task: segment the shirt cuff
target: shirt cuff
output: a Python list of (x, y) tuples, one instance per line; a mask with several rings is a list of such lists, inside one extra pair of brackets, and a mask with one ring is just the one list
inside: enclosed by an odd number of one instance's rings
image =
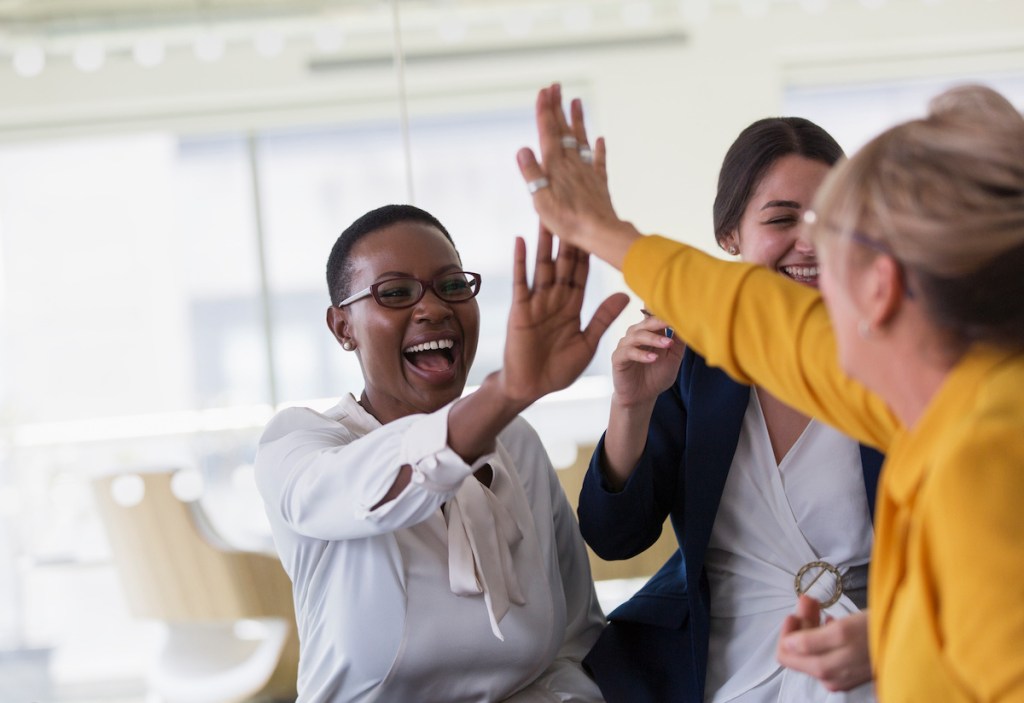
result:
[(448, 414), (453, 404), (448, 404), (444, 408), (423, 417), (412, 424), (404, 434), (399, 454), (399, 460), (402, 465), (409, 465), (413, 468), (412, 482), (421, 485), (426, 489), (438, 492), (454, 492), (465, 478), (494, 457), (494, 452), (480, 457), (471, 465), (467, 463), (447, 445)]

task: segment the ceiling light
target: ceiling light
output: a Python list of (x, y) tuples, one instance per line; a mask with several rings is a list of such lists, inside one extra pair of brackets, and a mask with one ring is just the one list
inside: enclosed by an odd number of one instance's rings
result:
[(336, 53), (341, 49), (344, 43), (344, 35), (340, 28), (336, 26), (326, 24), (317, 28), (314, 33), (313, 38), (314, 44), (317, 50), (323, 53)]
[(201, 35), (195, 40), (194, 49), (195, 55), (201, 60), (207, 62), (214, 62), (222, 58), (225, 53), (225, 42), (223, 38), (216, 34), (208, 32)]
[(166, 53), (164, 44), (160, 39), (153, 37), (139, 39), (134, 45), (132, 51), (133, 57), (137, 64), (145, 68), (155, 67), (163, 62)]
[(26, 77), (32, 77), (40, 74), (45, 67), (46, 59), (46, 55), (41, 47), (34, 45), (26, 45), (18, 48), (14, 53), (12, 59), (13, 68), (17, 74)]
[(143, 479), (138, 474), (126, 474), (115, 477), (110, 484), (111, 497), (116, 504), (122, 507), (133, 507), (140, 504), (145, 495), (145, 484)]
[(283, 52), (285, 45), (285, 38), (278, 32), (269, 30), (258, 33), (254, 40), (255, 49), (258, 54), (266, 58), (272, 58), (279, 55)]
[(86, 41), (76, 47), (72, 57), (73, 62), (78, 69), (84, 72), (94, 72), (103, 66), (106, 56), (104, 47), (99, 42), (93, 41)]
[(172, 475), (170, 485), (171, 490), (175, 497), (182, 502), (188, 503), (196, 501), (202, 497), (205, 488), (203, 478), (197, 469), (184, 469), (176, 472)]

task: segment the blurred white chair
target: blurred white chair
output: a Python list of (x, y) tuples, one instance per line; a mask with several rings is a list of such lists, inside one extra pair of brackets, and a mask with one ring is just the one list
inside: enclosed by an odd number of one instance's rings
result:
[[(93, 483), (97, 506), (107, 531), (120, 578), (132, 615), (166, 623), (166, 639), (146, 681), (153, 700), (163, 703), (235, 703), (248, 700), (295, 700), (298, 648), (290, 581), (275, 556), (233, 550), (209, 532), (209, 524), (195, 501), (183, 502), (171, 491), (172, 472), (100, 477)], [(128, 492), (118, 482), (131, 482)]]

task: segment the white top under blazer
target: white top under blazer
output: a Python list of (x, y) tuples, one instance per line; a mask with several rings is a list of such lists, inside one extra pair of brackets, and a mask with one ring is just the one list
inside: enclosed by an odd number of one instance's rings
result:
[[(538, 436), (520, 417), (499, 434), (496, 451), (469, 466), (447, 446), (448, 406), (432, 414), (406, 416), (383, 426), (348, 395), (323, 415), (308, 408), (288, 408), (271, 419), (259, 443), (255, 473), (281, 561), (292, 581), (300, 642), (299, 703), (326, 703), (415, 701), (419, 703), (601, 701), (600, 691), (579, 665), (605, 623), (591, 579), (587, 554), (573, 514)], [(397, 498), (374, 510), (404, 465), (412, 466), (412, 481)], [(486, 462), (494, 471), (489, 489), (471, 474)]]
[[(872, 683), (865, 684), (847, 693), (830, 693), (815, 678), (781, 667), (775, 656), (783, 619), (794, 610), (797, 599), (793, 579), (803, 565), (819, 560), (828, 562), (843, 572), (869, 564), (873, 534), (865, 491), (859, 444), (831, 428), (812, 419), (781, 462), (777, 464), (756, 390), (752, 389), (739, 440), (713, 527), (706, 560), (710, 591), (711, 623), (706, 700), (715, 703), (865, 703), (875, 700)], [(845, 594), (824, 613), (835, 618), (857, 612), (857, 605)], [(831, 595), (834, 583), (824, 578), (807, 593), (823, 602)]]

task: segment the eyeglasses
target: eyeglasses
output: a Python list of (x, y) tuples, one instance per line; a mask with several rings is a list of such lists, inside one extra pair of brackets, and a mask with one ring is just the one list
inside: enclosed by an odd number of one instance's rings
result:
[[(914, 299), (914, 293), (909, 284), (905, 265), (895, 254), (890, 246), (883, 242), (873, 239), (858, 229), (854, 229), (847, 232), (850, 240), (877, 253), (887, 256), (895, 262), (898, 267), (906, 298)], [(818, 221), (817, 213), (809, 209), (803, 213), (803, 220), (808, 225), (815, 225)], [(825, 226), (836, 233), (841, 231), (837, 226)]]
[(450, 271), (429, 281), (419, 279), (412, 277), (398, 277), (382, 280), (354, 294), (337, 304), (339, 309), (367, 297), (372, 297), (380, 305), (387, 308), (398, 309), (410, 307), (418, 303), (424, 296), (429, 287), (439, 299), (449, 303), (465, 302), (475, 297), (479, 292), (481, 281), (480, 274), (463, 271)]

